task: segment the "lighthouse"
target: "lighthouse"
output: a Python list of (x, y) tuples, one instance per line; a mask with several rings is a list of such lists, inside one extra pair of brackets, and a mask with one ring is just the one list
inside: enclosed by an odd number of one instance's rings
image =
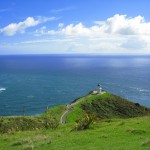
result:
[(97, 87), (98, 85), (97, 94), (101, 94), (102, 92), (102, 88), (100, 83), (98, 83)]
[(102, 89), (102, 88), (100, 83), (97, 84), (97, 89), (92, 92), (92, 94), (102, 94), (106, 92)]

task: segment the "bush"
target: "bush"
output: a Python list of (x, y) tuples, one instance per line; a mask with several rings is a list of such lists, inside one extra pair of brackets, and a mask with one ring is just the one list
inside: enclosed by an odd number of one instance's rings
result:
[(59, 121), (54, 118), (51, 119), (47, 117), (45, 117), (43, 118), (44, 122), (44, 125), (46, 129), (50, 128), (55, 129), (58, 127), (59, 123)]
[(48, 117), (31, 117), (25, 116), (21, 116), (19, 117), (0, 117), (0, 133), (7, 133), (11, 134), (16, 132), (19, 131), (35, 130), (40, 129), (46, 129), (50, 128), (55, 129), (58, 127), (59, 123), (59, 121), (57, 119)]
[(73, 126), (73, 130), (78, 130), (76, 131), (88, 129), (93, 122), (95, 118), (95, 115), (93, 114), (87, 114), (87, 113), (80, 119), (76, 120), (76, 124), (74, 128)]

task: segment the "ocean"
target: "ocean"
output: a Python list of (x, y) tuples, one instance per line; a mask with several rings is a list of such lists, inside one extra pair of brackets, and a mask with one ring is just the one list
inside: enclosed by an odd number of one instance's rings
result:
[(0, 56), (0, 116), (32, 115), (37, 115), (45, 111), (47, 107), (51, 108), (51, 107), (63, 104), (67, 104), (76, 98), (80, 97), (86, 94), (90, 91), (97, 88), (97, 84), (100, 83), (103, 89), (112, 93), (123, 97), (129, 99), (129, 100), (150, 107), (150, 56), (108, 56), (86, 55), (14, 55), (10, 56), (8, 55), (6, 56)]

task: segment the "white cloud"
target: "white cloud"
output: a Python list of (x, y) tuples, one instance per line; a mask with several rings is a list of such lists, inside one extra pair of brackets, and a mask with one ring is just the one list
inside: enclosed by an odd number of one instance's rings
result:
[[(23, 44), (31, 44), (44, 43), (57, 42), (70, 42), (73, 40), (71, 39), (39, 39), (37, 40), (33, 40), (21, 42), (22, 45)], [(20, 44), (21, 43), (16, 43), (16, 44)]]
[(39, 16), (38, 19), (35, 19), (32, 17), (25, 18), (27, 19), (22, 22), (16, 23), (12, 23), (3, 28), (0, 29), (0, 33), (2, 33), (7, 36), (12, 36), (16, 34), (17, 33), (24, 33), (27, 28), (35, 26), (41, 23), (47, 22), (48, 21), (53, 20), (56, 18), (54, 17), (49, 17), (51, 18), (45, 17), (43, 17)]
[(43, 23), (48, 21), (52, 21), (58, 19), (55, 17), (48, 17), (38, 16), (37, 19), (39, 22), (39, 23)]
[(64, 23), (59, 23), (58, 26), (60, 28), (64, 27)]
[(12, 36), (16, 34), (18, 32), (22, 33), (25, 32), (25, 29), (30, 27), (35, 26), (38, 24), (39, 24), (39, 20), (36, 20), (32, 17), (28, 17), (25, 21), (17, 23), (12, 23), (0, 30), (4, 35), (8, 36)]
[(56, 31), (56, 34), (60, 33), (61, 34), (68, 35), (85, 36), (92, 36), (96, 37), (100, 36), (104, 34), (112, 34), (129, 35), (142, 35), (140, 34), (146, 35), (150, 35), (150, 22), (145, 22), (144, 17), (139, 16), (132, 18), (127, 18), (127, 16), (125, 15), (119, 15), (117, 14), (110, 18), (109, 18), (105, 21), (96, 21), (95, 24), (97, 25), (94, 25), (88, 28), (86, 27), (81, 23), (75, 24), (76, 25), (72, 24), (68, 25), (59, 31), (60, 32)]
[[(117, 14), (112, 17), (102, 21), (95, 21), (94, 24), (88, 27), (81, 22), (76, 24), (72, 24), (64, 25), (63, 23), (59, 23), (56, 30), (49, 30), (49, 26), (44, 26), (39, 29), (35, 31), (34, 35), (38, 36), (42, 35), (42, 38), (38, 40), (37, 37), (30, 41), (25, 41), (18, 44), (19, 45), (23, 44), (23, 47), (29, 48), (33, 46), (35, 50), (40, 49), (47, 51), (47, 53), (56, 52), (65, 53), (69, 52), (78, 53), (89, 53), (114, 54), (118, 53), (121, 54), (125, 53), (132, 54), (150, 54), (150, 22), (145, 21), (144, 17), (140, 16), (132, 17), (128, 17), (125, 15), (119, 15)], [(27, 27), (38, 24), (44, 20), (40, 21), (40, 19), (35, 20), (34, 17), (32, 22), (28, 24), (24, 22), (20, 24), (25, 24), (22, 29), (19, 24), (15, 24), (18, 28), (12, 34), (14, 35), (15, 33), (24, 31)]]
[(71, 24), (69, 25), (59, 31), (58, 33), (66, 35), (75, 36), (88, 36), (90, 33), (90, 29), (89, 29), (85, 27), (84, 26), (82, 23), (80, 23), (75, 25)]
[(97, 25), (102, 25), (106, 22), (104, 21), (94, 21), (93, 23)]
[(110, 18), (108, 18), (106, 22), (100, 27), (104, 32), (109, 33), (116, 34), (127, 35), (144, 34), (150, 34), (150, 22), (145, 22), (144, 17), (140, 16), (139, 16), (132, 18), (127, 18), (127, 16), (125, 15), (118, 15), (118, 14)]
[[(97, 21), (90, 27), (86, 27), (83, 23), (71, 24), (64, 26), (64, 23), (60, 29), (60, 23), (58, 26), (58, 30), (48, 30), (44, 29), (44, 34), (55, 35), (64, 37), (77, 38), (87, 41), (86, 45), (89, 49), (89, 47), (94, 50), (101, 52), (102, 50), (111, 49), (110, 51), (126, 52), (130, 53), (134, 49), (141, 52), (147, 49), (150, 49), (150, 22), (146, 22), (143, 16), (129, 17), (129, 18), (125, 15), (119, 15), (117, 14), (112, 17), (104, 21)], [(78, 42), (80, 41), (76, 41), (76, 43)]]
[(56, 33), (56, 31), (54, 30), (47, 30), (47, 28), (48, 27), (45, 26), (41, 27), (41, 28), (36, 30), (34, 33), (35, 36), (46, 35), (55, 35)]
[(129, 37), (131, 38), (128, 38), (125, 42), (121, 44), (121, 47), (128, 49), (134, 49), (132, 50), (142, 49), (146, 47), (147, 45), (147, 43), (143, 40), (139, 38), (135, 38)]

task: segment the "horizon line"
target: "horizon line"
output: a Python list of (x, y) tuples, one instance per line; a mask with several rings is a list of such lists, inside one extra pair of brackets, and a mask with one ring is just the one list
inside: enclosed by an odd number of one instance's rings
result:
[(109, 53), (111, 54), (107, 54), (93, 53), (57, 53), (43, 54), (37, 54), (33, 53), (35, 54), (31, 54), (25, 53), (27, 54), (0, 54), (0, 56), (30, 56), (28, 55), (32, 56), (30, 55), (34, 56), (33, 55), (35, 56), (44, 55), (42, 56), (46, 55), (44, 56), (49, 55), (73, 55), (71, 56), (75, 55), (73, 56), (79, 55), (83, 55), (81, 56), (87, 55), (85, 56), (89, 55), (87, 56), (93, 56), (91, 55), (96, 56), (150, 56), (150, 54), (123, 54), (119, 53), (113, 54)]

